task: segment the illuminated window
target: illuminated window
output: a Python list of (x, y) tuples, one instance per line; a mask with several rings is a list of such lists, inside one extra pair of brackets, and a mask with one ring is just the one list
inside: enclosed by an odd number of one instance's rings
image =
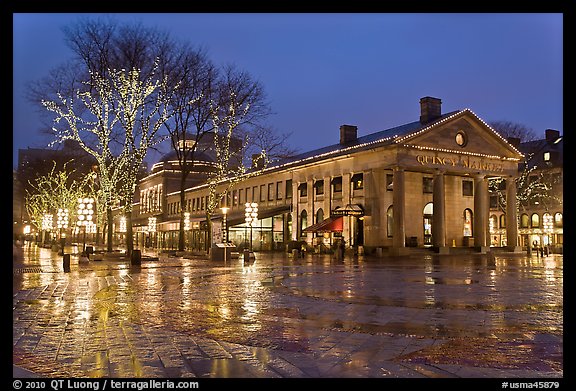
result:
[(531, 217), (531, 226), (532, 228), (536, 228), (540, 227), (540, 218), (538, 214), (534, 213)]
[(558, 228), (562, 228), (563, 226), (563, 217), (562, 213), (556, 213), (554, 216), (554, 227)]
[(499, 223), (499, 227), (502, 228), (506, 228), (506, 216), (507, 215), (504, 214), (500, 215)]
[(544, 152), (544, 156), (543, 154), (544, 161), (550, 161), (550, 152)]
[(353, 190), (358, 190), (363, 189), (363, 173), (356, 173), (358, 174), (354, 174), (351, 179)]
[(473, 215), (471, 210), (467, 208), (464, 211), (463, 233), (464, 237), (472, 237), (473, 235)]
[(393, 206), (391, 205), (387, 210), (387, 235), (389, 238), (393, 236)]
[(303, 210), (301, 213), (301, 226), (300, 233), (301, 231), (301, 236), (307, 236), (305, 235), (307, 234), (302, 231), (308, 226), (307, 219), (307, 214), (306, 210)]
[(393, 191), (393, 174), (386, 174), (386, 191)]
[(530, 220), (528, 215), (526, 214), (522, 214), (520, 218), (520, 228), (528, 228)]

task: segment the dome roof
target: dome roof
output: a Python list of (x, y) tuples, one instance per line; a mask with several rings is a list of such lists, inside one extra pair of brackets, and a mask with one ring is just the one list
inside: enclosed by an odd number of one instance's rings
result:
[[(193, 156), (194, 160), (197, 162), (208, 162), (212, 163), (214, 160), (207, 152), (195, 150)], [(178, 161), (178, 157), (175, 150), (171, 150), (171, 151), (167, 153), (160, 158), (158, 162), (159, 163), (163, 162)], [(187, 150), (187, 157), (188, 159), (192, 156), (191, 150)]]

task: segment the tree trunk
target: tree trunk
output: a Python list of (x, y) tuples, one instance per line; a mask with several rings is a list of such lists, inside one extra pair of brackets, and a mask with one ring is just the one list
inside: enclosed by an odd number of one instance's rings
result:
[[(182, 188), (184, 186), (181, 186), (180, 197), (180, 214), (179, 233), (178, 250), (180, 251), (184, 251), (185, 247), (185, 238), (184, 221), (186, 208), (185, 207), (185, 193)], [(184, 181), (181, 181), (181, 185), (182, 183)]]
[(130, 212), (125, 212), (126, 220), (126, 252), (128, 256), (131, 256), (134, 247), (133, 242), (132, 216), (132, 211), (128, 211)]
[(113, 218), (112, 211), (111, 207), (108, 207), (106, 211), (107, 217), (107, 251), (112, 253), (113, 249), (112, 247), (113, 243)]
[(207, 235), (206, 245), (205, 246), (208, 253), (210, 253), (212, 246), (213, 235), (212, 234), (212, 227), (211, 214), (208, 212), (206, 212)]

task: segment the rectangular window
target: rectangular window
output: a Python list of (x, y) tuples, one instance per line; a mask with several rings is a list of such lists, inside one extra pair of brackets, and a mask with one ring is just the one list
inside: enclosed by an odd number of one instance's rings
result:
[(307, 195), (307, 183), (305, 182), (301, 183), (300, 183), (298, 187), (299, 192), (299, 196), (302, 197), (306, 197)]
[(245, 200), (244, 202), (246, 203), (251, 202), (250, 193), (250, 188), (246, 188), (245, 191)]
[(317, 180), (314, 184), (315, 190), (315, 194), (318, 195), (323, 195), (324, 193), (324, 180)]
[(196, 211), (196, 200), (194, 197), (192, 200), (192, 211)]
[(288, 199), (292, 198), (292, 192), (293, 194), (292, 185), (292, 180), (287, 180), (286, 183), (286, 192), (285, 190), (286, 198)]
[(243, 200), (243, 195), (244, 191), (241, 189), (239, 189), (238, 192), (238, 206), (243, 206), (244, 201)]
[(269, 183), (268, 186), (268, 201), (270, 201), (274, 200), (274, 185), (273, 183)]
[(351, 179), (352, 185), (353, 190), (358, 190), (363, 189), (363, 173), (356, 173), (358, 174), (354, 174)]
[(279, 180), (276, 184), (276, 198), (277, 200), (281, 200), (282, 198), (282, 184), (284, 184), (280, 181)]
[(332, 179), (332, 189), (333, 193), (341, 193), (342, 191), (342, 177), (340, 176)]
[(386, 174), (386, 191), (393, 191), (393, 174)]
[(238, 192), (237, 190), (233, 190), (232, 195), (232, 206), (237, 206), (238, 204)]
[(427, 177), (423, 177), (423, 193), (433, 193), (433, 178)]
[(266, 195), (265, 190), (266, 192), (265, 185), (260, 185), (260, 202), (262, 202), (266, 201)]
[(257, 188), (258, 190), (257, 186), (253, 186), (252, 189), (252, 193), (251, 202), (256, 202), (257, 200)]
[(462, 183), (462, 195), (465, 196), (473, 196), (473, 181), (467, 180), (463, 180)]

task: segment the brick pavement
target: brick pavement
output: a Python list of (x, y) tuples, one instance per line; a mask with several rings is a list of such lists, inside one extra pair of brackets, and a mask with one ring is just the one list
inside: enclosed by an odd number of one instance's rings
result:
[(80, 266), (73, 256), (71, 273), (63, 273), (59, 258), (49, 251), (33, 249), (21, 262), (14, 263), (13, 308), (13, 376), (151, 378), (203, 377), (294, 378), (380, 377), (403, 378), (558, 378), (563, 376), (562, 257), (531, 258), (501, 255), (492, 266), (483, 255), (444, 256), (420, 254), (400, 259), (351, 258), (339, 263), (328, 256), (311, 256), (297, 261), (284, 254), (259, 254), (255, 265), (246, 266), (238, 258), (225, 265), (198, 258), (161, 257), (156, 261), (144, 261), (139, 268), (117, 258)]

